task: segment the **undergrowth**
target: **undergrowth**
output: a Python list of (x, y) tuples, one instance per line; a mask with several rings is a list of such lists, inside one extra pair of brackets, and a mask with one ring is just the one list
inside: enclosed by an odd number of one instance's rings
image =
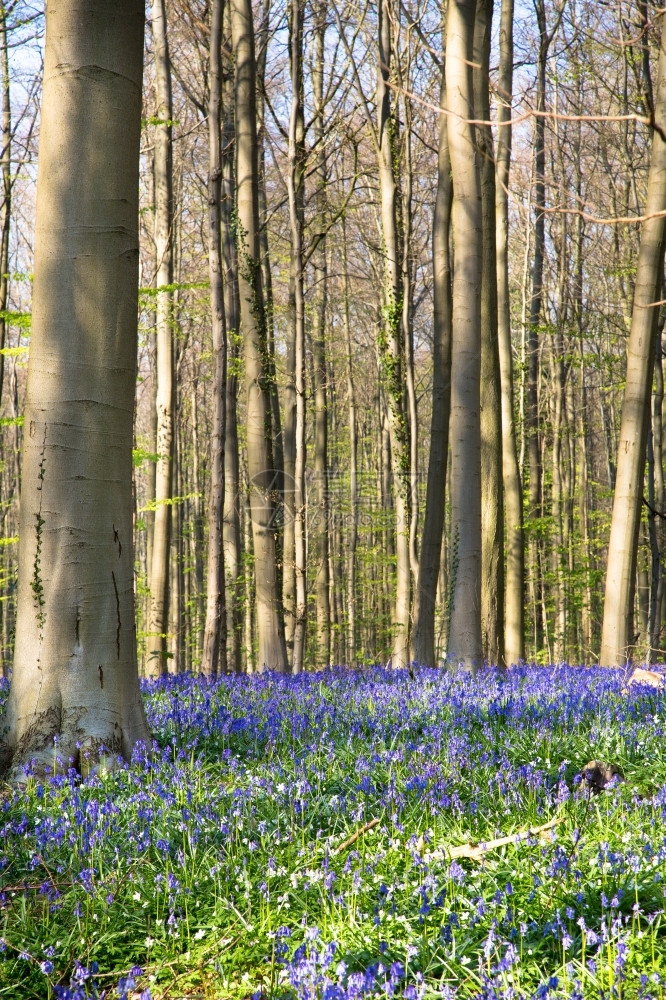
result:
[[(0, 998), (82, 998), (333, 1000), (349, 998), (585, 998), (663, 998), (665, 990), (666, 757), (664, 697), (644, 687), (622, 693), (623, 672), (558, 666), (516, 668), (504, 677), (488, 672), (475, 679), (440, 671), (338, 670), (294, 676), (225, 677), (213, 682), (185, 675), (143, 685), (155, 746), (138, 750), (131, 765), (83, 781), (71, 769), (21, 791), (5, 789), (0, 805)], [(591, 758), (618, 765), (625, 777), (593, 796), (579, 775)], [(522, 838), (493, 847), (492, 840), (523, 832)], [(468, 858), (450, 850), (468, 844)]]

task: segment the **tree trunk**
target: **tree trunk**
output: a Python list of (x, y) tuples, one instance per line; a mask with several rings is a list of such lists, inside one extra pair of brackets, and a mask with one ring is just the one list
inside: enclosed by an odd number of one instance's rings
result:
[(221, 114), (222, 118), (221, 155), (220, 228), (223, 277), (224, 313), (227, 339), (226, 408), (225, 420), (223, 538), (227, 634), (229, 638), (228, 667), (235, 672), (241, 672), (243, 636), (243, 592), (241, 526), (240, 465), (238, 435), (237, 400), (238, 394), (239, 322), (238, 275), (233, 231), (235, 179), (234, 161), (235, 139), (234, 108), (234, 73), (231, 55), (231, 34), (229, 20), (229, 3), (223, 3), (223, 65), (221, 71)]
[(349, 474), (349, 493), (350, 507), (347, 555), (347, 580), (346, 605), (347, 621), (346, 662), (347, 666), (356, 666), (358, 641), (357, 623), (356, 578), (356, 553), (358, 542), (358, 429), (357, 410), (353, 369), (353, 359), (349, 301), (349, 279), (346, 248), (347, 244), (345, 220), (343, 217), (342, 245), (343, 318), (346, 348), (348, 413), (348, 426), (350, 453)]
[(209, 141), (208, 204), (208, 249), (213, 358), (213, 406), (210, 457), (210, 488), (208, 512), (208, 547), (206, 612), (201, 670), (207, 676), (214, 676), (219, 669), (226, 670), (226, 622), (225, 571), (223, 553), (223, 520), (225, 484), (226, 354), (227, 350), (222, 271), (221, 236), (221, 54), (224, 0), (213, 0), (210, 35), (208, 123)]
[(501, 387), (502, 440), (502, 461), (506, 522), (506, 546), (504, 658), (507, 664), (517, 663), (525, 657), (524, 634), (524, 603), (525, 597), (523, 519), (523, 497), (518, 459), (514, 413), (513, 366), (511, 342), (511, 324), (508, 252), (508, 193), (512, 133), (510, 124), (513, 83), (513, 0), (502, 0), (500, 30), (500, 61), (498, 85), (496, 171), (496, 249), (498, 340)]
[[(498, 333), (495, 197), (495, 162), (492, 132), (489, 124), (477, 124), (475, 128), (479, 152), (479, 164), (482, 204), (482, 225), (483, 231), (481, 309), (481, 380), (480, 384), (482, 556), (481, 611), (485, 658), (490, 664), (504, 665), (504, 534), (502, 467), (502, 420)], [(491, 35), (493, 0), (477, 0), (474, 29), (474, 99), (476, 116), (486, 123), (490, 120), (489, 84)]]
[(328, 432), (326, 320), (328, 280), (326, 230), (326, 207), (327, 163), (324, 136), (324, 75), (327, 2), (320, 0), (316, 7), (316, 36), (312, 75), (312, 81), (315, 109), (313, 127), (314, 146), (316, 151), (315, 166), (315, 237), (317, 244), (312, 255), (314, 296), (312, 331), (315, 413), (315, 444), (314, 463), (316, 494), (316, 511), (314, 531), (316, 615), (317, 631), (317, 667), (324, 667), (331, 662), (329, 547), (330, 509), (328, 483)]
[(666, 30), (662, 29), (654, 112), (656, 126), (653, 136), (645, 215), (641, 228), (640, 248), (636, 273), (632, 319), (627, 352), (627, 374), (622, 408), (615, 488), (608, 555), (600, 662), (604, 665), (622, 665), (631, 659), (634, 642), (634, 594), (638, 538), (644, 479), (647, 421), (651, 392), (654, 355), (654, 340), (657, 327), (659, 291), (661, 284), (664, 250), (664, 214), (666, 207), (666, 142), (663, 137), (666, 124)]
[(655, 511), (654, 523), (652, 531), (652, 549), (653, 555), (650, 618), (650, 635), (651, 659), (657, 659), (662, 649), (663, 640), (662, 631), (662, 610), (664, 595), (664, 579), (663, 550), (664, 542), (663, 519), (665, 496), (663, 462), (663, 416), (664, 389), (662, 344), (663, 324), (660, 322), (655, 343), (655, 381), (652, 410), (652, 428), (654, 483), (652, 505)]
[(236, 59), (235, 104), (237, 151), (237, 243), (241, 330), (243, 340), (247, 405), (247, 458), (256, 590), (256, 608), (259, 668), (287, 671), (287, 661), (278, 590), (273, 489), (274, 483), (267, 359), (267, 338), (259, 250), (258, 199), (258, 167), (256, 133), (254, 30), (250, 0), (232, 0), (231, 13), (232, 39)]
[(293, 477), (294, 601), (292, 671), (297, 674), (303, 670), (307, 622), (306, 541), (305, 533), (306, 523), (305, 472), (306, 448), (305, 405), (305, 322), (303, 238), (304, 232), (305, 156), (303, 105), (303, 8), (300, 0), (291, 0), (289, 40), (292, 94), (289, 127), (289, 154), (288, 193), (291, 242), (290, 271), (290, 291), (291, 333), (294, 371)]
[(543, 583), (538, 525), (542, 516), (541, 449), (539, 423), (539, 337), (538, 330), (542, 307), (545, 240), (545, 100), (547, 59), (551, 38), (547, 30), (544, 0), (534, 0), (540, 36), (537, 65), (536, 116), (534, 122), (534, 157), (535, 193), (534, 250), (531, 275), (531, 286), (527, 327), (527, 404), (525, 414), (525, 432), (527, 443), (529, 474), (528, 482), (529, 564), (533, 597), (535, 644), (535, 656), (540, 652), (544, 639), (544, 631), (541, 619)]
[(174, 397), (174, 366), (172, 328), (173, 320), (173, 213), (172, 124), (173, 114), (170, 59), (167, 39), (166, 0), (153, 0), (152, 17), (156, 80), (156, 111), (154, 167), (155, 173), (155, 196), (156, 300), (157, 386), (156, 395), (157, 427), (156, 451), (158, 456), (156, 470), (152, 560), (150, 575), (150, 602), (148, 628), (149, 660), (157, 664), (161, 673), (166, 673), (169, 662), (167, 655), (169, 620), (169, 563), (172, 527), (172, 507), (171, 503), (174, 469), (174, 438), (173, 419)]
[[(436, 662), (435, 643), (435, 613), (442, 547), (449, 438), (451, 338), (451, 266), (450, 243), (451, 204), (453, 192), (448, 141), (448, 118), (443, 112), (439, 120), (437, 192), (435, 201), (432, 238), (434, 315), (432, 408), (425, 512), (412, 640), (412, 659), (418, 663), (434, 666)], [(444, 72), (442, 68), (440, 106), (443, 110), (447, 106)]]
[(396, 577), (391, 662), (394, 667), (404, 667), (409, 661), (410, 598), (411, 576), (409, 548), (411, 486), (408, 429), (408, 416), (404, 395), (404, 350), (402, 266), (402, 233), (396, 172), (398, 121), (391, 108), (389, 80), (391, 61), (391, 13), (388, 0), (381, 0), (378, 11), (379, 27), (379, 44), (377, 77), (378, 147), (382, 234), (385, 271), (384, 288), (384, 312), (378, 342), (382, 379), (386, 396), (395, 500), (396, 526)]
[(8, 45), (5, 3), (0, 3), (0, 34), (1, 84), (2, 150), (0, 156), (0, 168), (2, 176), (2, 203), (0, 207), (0, 409), (2, 404), (4, 381), (4, 349), (6, 345), (6, 314), (9, 284), (9, 236), (11, 216), (10, 214), (12, 190), (11, 164), (12, 146), (11, 103)]
[(473, 60), (473, 35), (476, 0), (450, 0), (447, 17), (446, 85), (449, 110), (448, 135), (454, 194), (452, 219), (455, 250), (452, 303), (451, 417), (450, 429), (451, 451), (451, 606), (447, 658), (467, 670), (476, 671), (483, 663), (481, 628), (481, 457), (480, 412), (482, 250), (482, 217), (481, 192), (474, 127), (470, 122), (475, 118), (470, 64)]
[(150, 738), (139, 690), (134, 609), (134, 552), (132, 530), (132, 452), (137, 343), (138, 239), (138, 184), (144, 5), (136, 0), (120, 0), (112, 6), (100, 0), (47, 6), (45, 59), (39, 159), (31, 347), (26, 400), (19, 561), (19, 598), (15, 658), (10, 692), (0, 730), (0, 768), (17, 781), (24, 780), (22, 766), (34, 759), (38, 772), (72, 763), (84, 773), (106, 753), (129, 757), (136, 742)]

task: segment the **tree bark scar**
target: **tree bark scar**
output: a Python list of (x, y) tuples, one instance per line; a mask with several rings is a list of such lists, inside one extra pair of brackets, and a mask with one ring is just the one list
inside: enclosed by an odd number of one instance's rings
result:
[(112, 570), (112, 577), (116, 599), (117, 617), (117, 630), (116, 634), (117, 656), (118, 660), (120, 660), (120, 645), (121, 623), (120, 604), (118, 588), (114, 572)]
[(102, 688), (102, 690), (104, 686), (103, 679), (103, 669), (101, 664), (99, 665), (98, 666), (99, 677), (100, 683), (100, 688)]
[(118, 548), (118, 555), (120, 559), (122, 552), (122, 546), (119, 537), (119, 533), (113, 524), (113, 531), (114, 541)]

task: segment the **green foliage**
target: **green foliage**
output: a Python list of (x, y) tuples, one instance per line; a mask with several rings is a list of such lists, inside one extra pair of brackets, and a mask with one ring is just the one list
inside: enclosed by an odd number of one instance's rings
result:
[(193, 492), (182, 496), (176, 496), (159, 500), (151, 500), (144, 506), (140, 508), (140, 512), (147, 512), (154, 511), (163, 506), (172, 506), (183, 503), (188, 500), (201, 497), (200, 493)]
[(150, 462), (157, 463), (160, 458), (159, 454), (157, 453), (150, 452), (142, 448), (133, 448), (132, 455), (134, 468), (138, 468), (145, 462)]
[(164, 119), (157, 116), (150, 116), (141, 119), (141, 127), (143, 131), (149, 126), (157, 127), (158, 126), (165, 125), (171, 128), (179, 125), (179, 119)]
[[(31, 327), (32, 313), (24, 313), (5, 310), (0, 310), (0, 319), (2, 319), (10, 326), (20, 328), (28, 331)], [(9, 355), (19, 354), (28, 349), (24, 347), (17, 347), (15, 348), (3, 348), (1, 353)]]

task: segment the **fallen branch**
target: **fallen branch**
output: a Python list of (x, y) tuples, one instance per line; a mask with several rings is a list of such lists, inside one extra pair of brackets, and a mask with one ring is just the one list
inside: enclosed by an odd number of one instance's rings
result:
[(641, 685), (653, 688), (659, 690), (664, 690), (666, 679), (663, 674), (652, 670), (640, 667), (636, 667), (622, 689), (622, 694), (626, 694), (630, 688), (636, 685)]
[(539, 827), (532, 827), (514, 834), (475, 844), (471, 842), (461, 845), (444, 847), (429, 854), (429, 858), (438, 860), (447, 858), (451, 859), (466, 858), (477, 861), (481, 861), (485, 854), (497, 848), (511, 844), (517, 844), (531, 837), (542, 835), (564, 820), (564, 816), (557, 816)]
[(349, 847), (368, 831), (380, 823), (380, 818), (374, 818), (363, 825), (341, 844), (334, 848), (331, 855), (336, 855)]

